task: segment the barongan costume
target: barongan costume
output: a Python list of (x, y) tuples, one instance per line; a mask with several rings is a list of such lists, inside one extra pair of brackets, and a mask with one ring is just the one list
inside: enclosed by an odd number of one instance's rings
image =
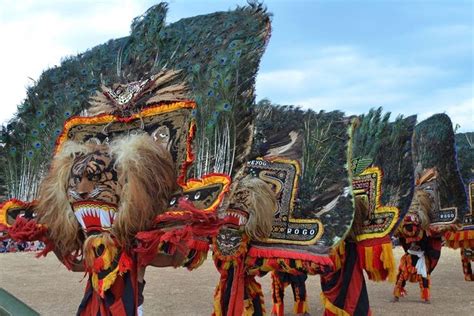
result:
[[(279, 107), (262, 103), (257, 107), (256, 138), (252, 152), (254, 159), (250, 160), (242, 172), (244, 179), (252, 179), (271, 189), (277, 200), (277, 208), (270, 211), (255, 212), (256, 207), (241, 201), (243, 197), (251, 196), (263, 190), (255, 190), (231, 196), (229, 206), (223, 207), (223, 216), (237, 218), (242, 215), (248, 219), (236, 226), (240, 229), (231, 231), (229, 226), (225, 226), (218, 234), (214, 243), (214, 260), (221, 276), (215, 295), (214, 315), (261, 315), (265, 312), (261, 288), (254, 278), (272, 272), (282, 273), (296, 277), (326, 273), (332, 269), (333, 264), (329, 257), (329, 250), (346, 234), (352, 220), (353, 212), (351, 200), (348, 164), (350, 155), (351, 120), (345, 119), (340, 111), (317, 113), (290, 107)], [(255, 229), (251, 229), (247, 228), (254, 214), (259, 214)], [(250, 233), (256, 229), (267, 234), (260, 236)], [(283, 304), (277, 307), (279, 311), (283, 312)], [(240, 182), (236, 181), (237, 188)]]
[(416, 191), (408, 213), (403, 220), (397, 233), (405, 250), (405, 255), (401, 258), (397, 280), (393, 293), (396, 302), (401, 297), (406, 295), (405, 285), (407, 281), (418, 282), (420, 286), (421, 298), (426, 302), (430, 301), (430, 275), (433, 271), (439, 259), (441, 252), (442, 236), (444, 232), (457, 229), (461, 220), (468, 212), (466, 196), (456, 160), (454, 134), (451, 122), (448, 116), (444, 114), (437, 114), (416, 125), (413, 141), (413, 157), (415, 169)]
[[(109, 88), (105, 87), (93, 97), (90, 112), (97, 115), (85, 117), (74, 117), (66, 121), (63, 131), (58, 138), (54, 158), (49, 172), (41, 184), (37, 202), (23, 205), (26, 210), (33, 209), (35, 218), (27, 221), (25, 217), (20, 218), (7, 228), (9, 236), (19, 240), (44, 240), (47, 245), (44, 254), (52, 250), (68, 268), (83, 267), (89, 276), (84, 296), (78, 310), (78, 315), (133, 315), (138, 313), (144, 282), (139, 282), (138, 275), (148, 265), (188, 265), (201, 249), (196, 236), (200, 236), (193, 217), (180, 214), (185, 212), (200, 216), (199, 227), (212, 236), (212, 223), (217, 223), (217, 219), (207, 215), (206, 210), (199, 210), (182, 203), (180, 212), (168, 210), (169, 202), (179, 185), (184, 186), (192, 133), (195, 128), (191, 113), (196, 104), (189, 101), (163, 101), (161, 88), (174, 89), (167, 97), (181, 98), (183, 91), (175, 85), (164, 85), (167, 80), (175, 77), (177, 73), (163, 72), (143, 81)], [(163, 233), (154, 235), (154, 242), (161, 246), (146, 252), (137, 252), (140, 234), (146, 234), (152, 229)], [(160, 226), (167, 222), (165, 217), (175, 214), (174, 221), (164, 233)], [(15, 206), (12, 201), (5, 204), (2, 209), (5, 213), (13, 213)], [(175, 263), (173, 259), (178, 253), (182, 253), (182, 259)], [(183, 230), (189, 234), (185, 237), (179, 233)], [(176, 238), (167, 238), (170, 234)]]
[(413, 184), (411, 145), (411, 140), (416, 118), (412, 116), (405, 118), (399, 117), (392, 123), (388, 123), (389, 113), (382, 116), (381, 108), (359, 117), (359, 125), (354, 134), (352, 169), (353, 174), (352, 189), (354, 193), (355, 217), (349, 234), (341, 245), (333, 250), (332, 257), (336, 267), (335, 271), (321, 277), (322, 291), (321, 295), (325, 308), (325, 315), (371, 315), (364, 275), (364, 270), (372, 281), (395, 280), (395, 264), (390, 237), (400, 217), (407, 212), (413, 192)]
[[(396, 300), (407, 295), (405, 287), (407, 282), (418, 282), (420, 289), (420, 296), (423, 301), (430, 302), (430, 287), (431, 283), (430, 276), (436, 266), (441, 254), (441, 248), (442, 244), (441, 235), (434, 231), (430, 231), (429, 227), (430, 223), (429, 218), (429, 214), (432, 208), (433, 202), (428, 194), (419, 189), (416, 193), (410, 210), (401, 223), (397, 234), (401, 245), (404, 249), (405, 253), (400, 260), (397, 278), (393, 294)], [(427, 181), (433, 181), (434, 179), (428, 178)]]

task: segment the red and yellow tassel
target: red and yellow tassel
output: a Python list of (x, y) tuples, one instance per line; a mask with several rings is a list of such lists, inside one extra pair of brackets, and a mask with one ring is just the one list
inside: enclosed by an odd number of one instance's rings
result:
[(465, 230), (461, 231), (447, 231), (444, 236), (446, 241), (446, 245), (451, 248), (457, 249), (458, 248), (474, 248), (474, 230)]
[(370, 280), (377, 281), (383, 281), (388, 280), (391, 282), (395, 282), (396, 276), (396, 268), (391, 241), (389, 236), (386, 237), (361, 241), (357, 243), (357, 249), (361, 266), (367, 273)]

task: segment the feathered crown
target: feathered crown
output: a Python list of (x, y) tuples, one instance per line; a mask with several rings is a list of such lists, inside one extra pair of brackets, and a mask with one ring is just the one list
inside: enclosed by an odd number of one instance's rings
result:
[(162, 102), (177, 101), (186, 99), (187, 89), (185, 82), (176, 82), (181, 71), (169, 70), (164, 70), (146, 79), (125, 84), (114, 84), (111, 88), (104, 85), (91, 97), (89, 102), (92, 107), (87, 111), (91, 115), (95, 115), (104, 113), (113, 114), (128, 114), (144, 107)]

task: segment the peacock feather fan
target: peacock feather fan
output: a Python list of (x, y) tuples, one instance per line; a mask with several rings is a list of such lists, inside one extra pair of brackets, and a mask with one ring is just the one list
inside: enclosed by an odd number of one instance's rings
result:
[[(321, 111), (303, 110), (298, 107), (273, 105), (267, 100), (262, 100), (257, 106), (256, 133), (252, 154), (253, 158), (260, 157), (265, 160), (272, 161), (279, 159), (285, 161), (297, 161), (300, 168), (300, 175), (297, 184), (292, 186), (293, 190), (297, 190), (294, 204), (289, 206), (291, 210), (286, 212), (291, 218), (290, 222), (308, 223), (312, 221), (318, 221), (322, 227), (321, 235), (304, 246), (299, 245), (296, 238), (289, 235), (283, 237), (272, 232), (271, 243), (279, 243), (278, 239), (286, 239), (283, 243), (287, 244), (293, 242), (290, 248), (294, 249), (301, 247), (306, 251), (318, 253), (327, 253), (328, 249), (342, 240), (349, 230), (353, 219), (352, 197), (350, 193), (350, 171), (347, 167), (350, 161), (350, 133), (351, 120), (345, 117), (343, 113), (338, 111), (328, 112)], [(274, 227), (282, 225), (277, 217)], [(288, 224), (288, 229), (294, 224)]]
[[(420, 166), (421, 170), (432, 168), (436, 168), (438, 173), (438, 191), (440, 208), (457, 208), (457, 219), (462, 219), (468, 211), (467, 198), (462, 179), (457, 163), (455, 147), (455, 136), (450, 118), (445, 114), (436, 114), (432, 116), (416, 125), (413, 143), (413, 157), (415, 166)], [(437, 218), (432, 218), (432, 223), (436, 223)]]
[[(398, 217), (393, 219), (393, 224), (388, 224), (385, 231), (375, 229), (378, 225), (375, 221), (375, 214), (369, 213), (369, 218), (364, 218), (365, 225), (357, 221), (353, 224), (356, 234), (367, 234), (367, 239), (370, 235), (369, 230), (374, 238), (393, 232), (396, 227), (396, 223), (401, 220), (411, 204), (414, 188), (413, 162), (411, 151), (411, 143), (416, 122), (416, 116), (410, 116), (406, 118), (400, 116), (396, 118), (394, 122), (390, 122), (390, 112), (383, 114), (383, 108), (372, 109), (366, 114), (359, 116), (358, 121), (358, 126), (354, 134), (352, 169), (355, 180), (368, 168), (378, 167), (382, 175), (379, 192), (380, 206), (393, 207), (398, 208)], [(372, 195), (370, 204), (372, 209), (377, 203), (374, 199), (376, 195)], [(356, 215), (357, 220), (363, 218)], [(375, 208), (370, 211), (374, 212)]]

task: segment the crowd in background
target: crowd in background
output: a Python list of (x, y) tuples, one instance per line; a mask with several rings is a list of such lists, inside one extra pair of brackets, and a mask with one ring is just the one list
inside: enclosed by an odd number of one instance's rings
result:
[(44, 243), (40, 241), (28, 242), (16, 242), (10, 239), (6, 239), (0, 242), (0, 253), (14, 252), (18, 252), (37, 251), (44, 249)]

